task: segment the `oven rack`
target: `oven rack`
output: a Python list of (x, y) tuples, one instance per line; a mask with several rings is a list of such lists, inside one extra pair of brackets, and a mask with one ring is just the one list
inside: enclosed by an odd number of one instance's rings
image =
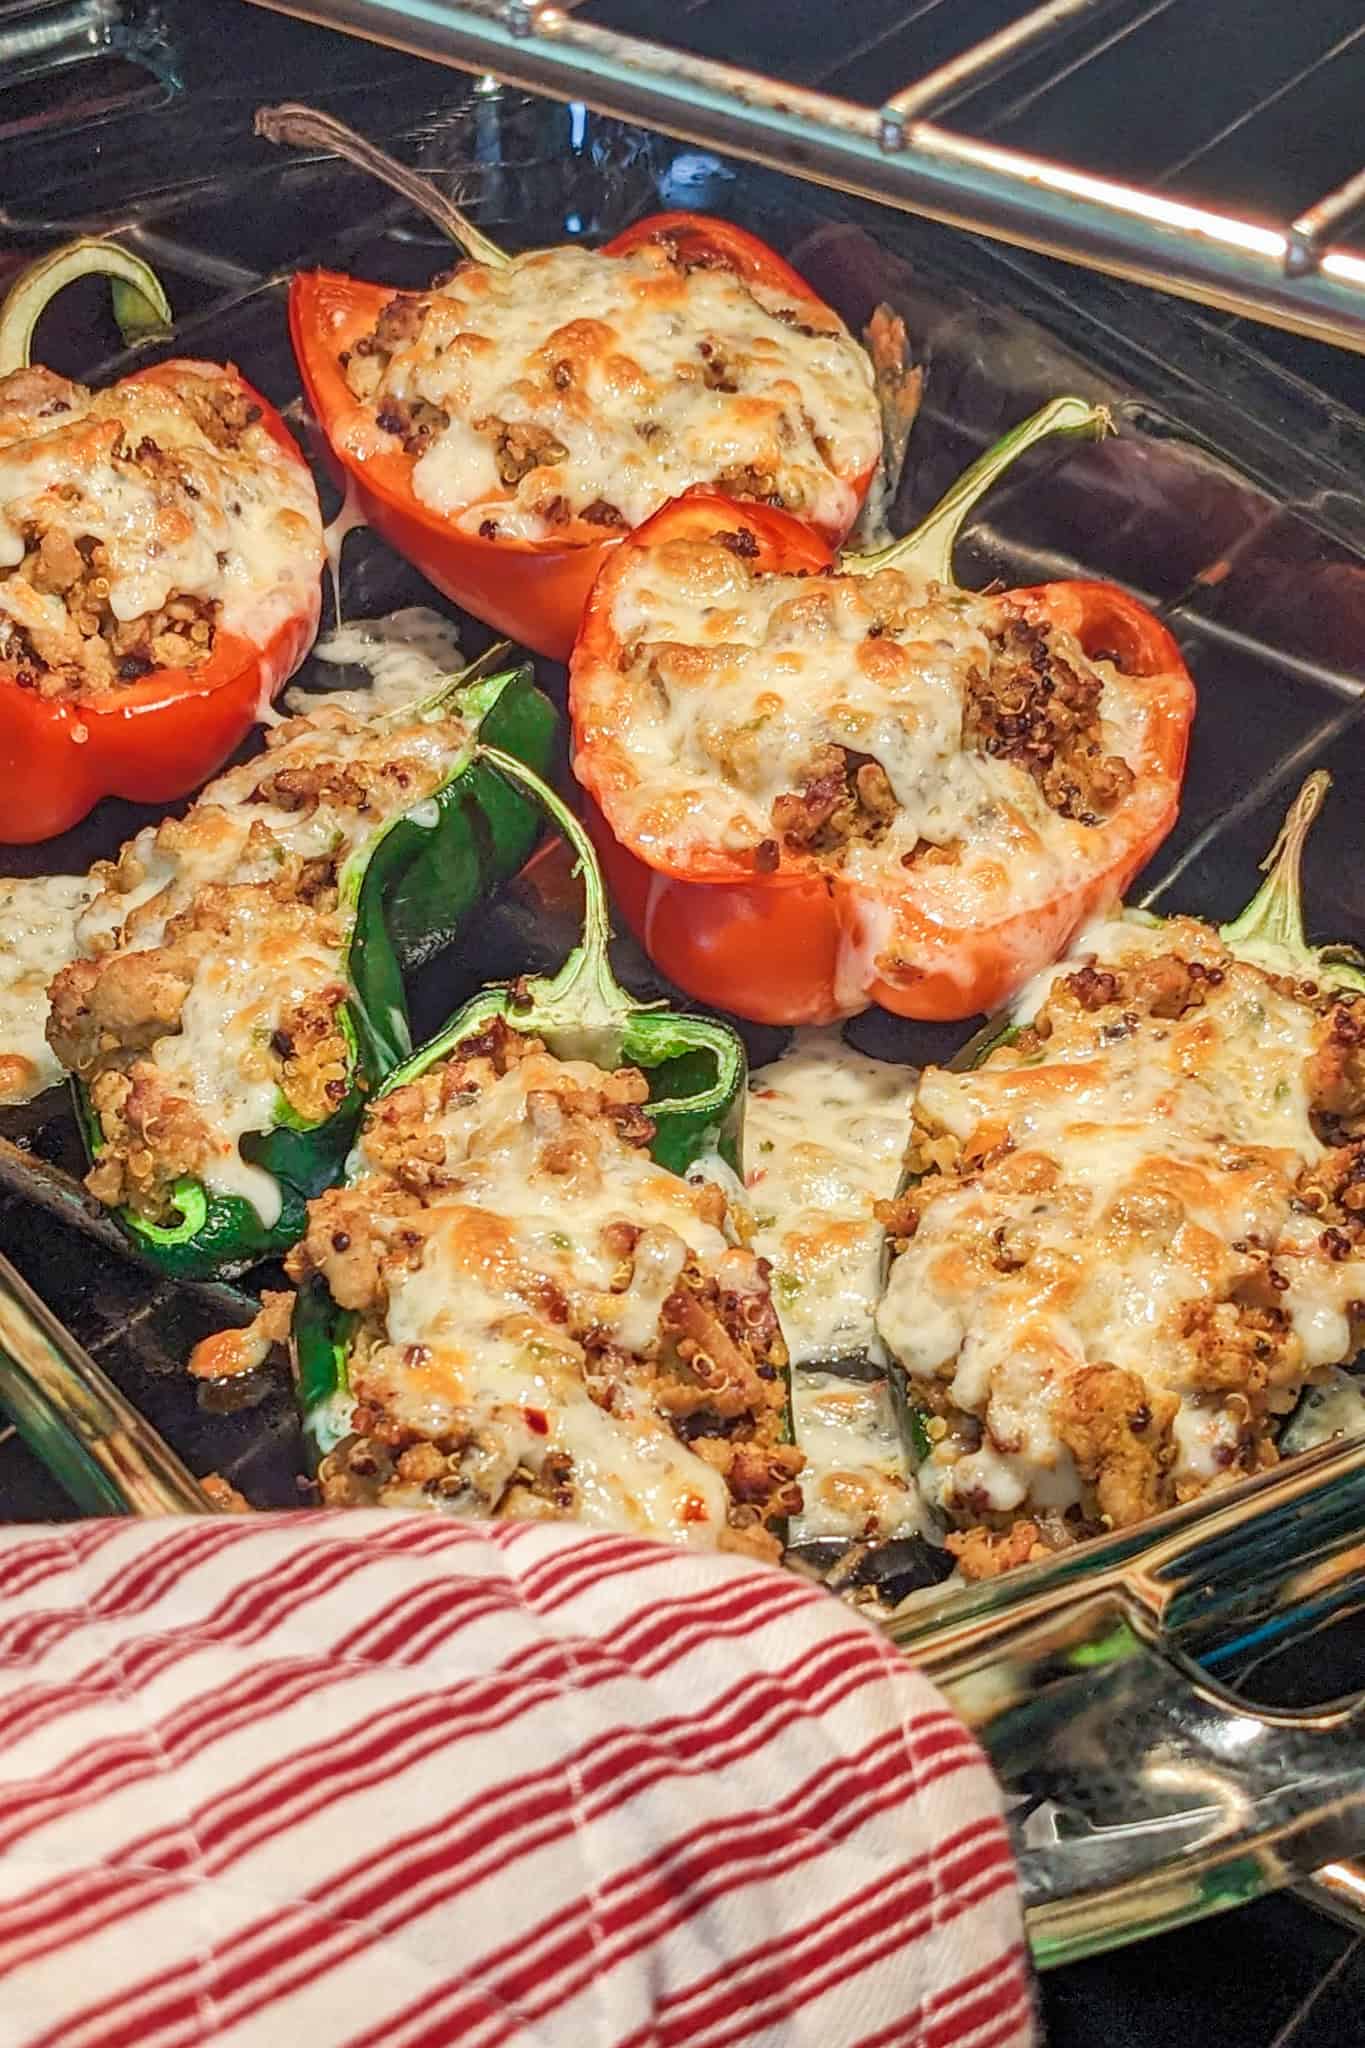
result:
[[(866, 198), (1356, 351), (1365, 353), (1365, 252), (1335, 239), (1365, 208), (1365, 168), (1280, 222), (1178, 196), (1189, 155), (1145, 183), (1130, 183), (995, 140), (947, 118), (1008, 76), (1025, 80), (1025, 109), (1176, 8), (1191, 5), (1208, 38), (1225, 40), (1227, 66), (1235, 73), (1254, 25), (1208, 0), (1050, 0), (1019, 14), (1010, 4), (987, 12), (988, 32), (900, 83), (898, 70), (938, 43), (955, 1), (899, 0), (893, 7), (817, 8), (830, 49), (816, 78), (847, 70), (850, 47), (875, 78), (883, 54), (887, 91), (878, 80), (871, 103), (814, 85), (808, 39), (769, 76), (706, 52), (706, 46), (751, 39), (731, 0), (676, 0), (668, 16), (675, 44), (638, 32), (658, 10), (647, 0), (254, 0), (256, 4), (464, 70), (490, 73), (516, 86), (568, 100)], [(1355, 21), (1308, 59), (1295, 76), (1275, 81), (1221, 118), (1203, 148), (1216, 144), (1327, 73), (1365, 81), (1365, 22)], [(1133, 82), (1152, 93), (1155, 123), (1181, 80), (1163, 76)], [(785, 30), (769, 9), (752, 40), (782, 42)], [(874, 33), (857, 40), (869, 14)]]

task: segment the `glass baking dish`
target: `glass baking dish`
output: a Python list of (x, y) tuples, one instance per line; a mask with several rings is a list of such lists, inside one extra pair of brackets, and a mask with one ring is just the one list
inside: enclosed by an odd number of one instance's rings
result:
[[(697, 194), (773, 241), (857, 329), (881, 300), (903, 316), (927, 389), (890, 523), (902, 529), (1003, 429), (1064, 389), (1108, 404), (1121, 432), (1103, 444), (1038, 453), (990, 497), (958, 556), (964, 582), (1019, 584), (1075, 575), (1115, 578), (1160, 612), (1181, 644), (1201, 693), (1182, 819), (1137, 887), (1137, 900), (1224, 919), (1239, 908), (1288, 798), (1310, 767), (1329, 767), (1337, 789), (1308, 851), (1306, 897), (1314, 937), (1364, 940), (1365, 694), (1365, 422), (1265, 361), (1215, 320), (1171, 303), (538, 101), (457, 86), (390, 143), (518, 241), (608, 233), (625, 218)], [(1264, 1652), (1350, 1615), (1365, 1544), (1365, 1446), (1328, 1447), (1207, 1502), (993, 1584), (910, 1605), (888, 1623), (977, 1726), (1019, 1802), (1015, 1821), (1037, 1954), (1049, 1964), (1155, 1931), (1304, 1876), (1365, 1842), (1365, 1763), (1354, 1707), (1258, 1708), (1224, 1687)], [(299, 1503), (303, 1466), (289, 1393), (273, 1381), (197, 1389), (179, 1368), (197, 1337), (251, 1313), (250, 1281), (177, 1287), (150, 1279), (80, 1193), (78, 1139), (63, 1094), (0, 1115), (0, 1250), (66, 1327), (44, 1320), (20, 1287), (0, 1286), (0, 1398), (83, 1507), (196, 1508), (192, 1473), (219, 1472), (262, 1509)], [(180, 318), (170, 350), (232, 359), (279, 404), (297, 400), (281, 282), (301, 262), (416, 285), (443, 264), (426, 228), (346, 165), (262, 163), (243, 102), (237, 165), (133, 198), (124, 162), (116, 220), (159, 267)], [(514, 885), (463, 948), (428, 971), (418, 996), (418, 1024), (433, 1025), (484, 980), (544, 965), (561, 947)], [(127, 367), (99, 289), (70, 292), (44, 327), (44, 355), (57, 368), (102, 382)], [(368, 534), (348, 545), (342, 603), (352, 617), (432, 599), (417, 576)], [(133, 806), (110, 802), (60, 842), (0, 852), (0, 872), (83, 870), (143, 821)], [(846, 1034), (869, 1054), (913, 1064), (947, 1058), (969, 1033), (867, 1013)], [(0, 1444), (0, 1498), (21, 1515), (60, 1512), (15, 1441)], [(748, 1031), (754, 1063), (774, 1057), (783, 1034)], [(650, 970), (627, 945), (621, 971), (643, 990)], [(24, 241), (39, 248), (52, 232), (30, 214)], [(562, 697), (563, 673), (541, 663), (542, 681)]]

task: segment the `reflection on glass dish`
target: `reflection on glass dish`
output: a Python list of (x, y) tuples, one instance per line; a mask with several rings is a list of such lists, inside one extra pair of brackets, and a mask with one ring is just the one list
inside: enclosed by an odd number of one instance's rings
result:
[(155, 108), (169, 99), (179, 83), (161, 12), (145, 0), (0, 0), (0, 75), (6, 83), (0, 109), (0, 140), (86, 126), (118, 115)]
[[(549, 103), (485, 76), (460, 87), (444, 105), (401, 138), (396, 150), (490, 233), (509, 225), (515, 246), (550, 245), (568, 238), (608, 238), (656, 204), (656, 165), (664, 145), (658, 137), (588, 111), (581, 103)], [(407, 219), (392, 231), (399, 240), (445, 246), (439, 232), (424, 221)]]

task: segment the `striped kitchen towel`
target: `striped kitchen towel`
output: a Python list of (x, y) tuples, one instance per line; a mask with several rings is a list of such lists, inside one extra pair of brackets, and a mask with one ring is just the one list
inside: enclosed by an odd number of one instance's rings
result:
[(868, 1625), (796, 1576), (743, 1561), (562, 1527), (464, 1524), (441, 1517), (353, 1511), (0, 1529), (0, 2041), (7, 2048), (429, 2048), (684, 2048), (1022, 2048), (1034, 2038), (1029, 1970), (1000, 1799), (979, 1750), (928, 1684)]

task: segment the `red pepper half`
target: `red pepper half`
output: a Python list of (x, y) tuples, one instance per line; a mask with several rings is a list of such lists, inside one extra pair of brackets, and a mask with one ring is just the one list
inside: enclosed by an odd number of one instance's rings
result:
[[(447, 597), (517, 641), (555, 659), (567, 659), (593, 579), (621, 538), (581, 524), (563, 539), (536, 541), (466, 532), (420, 501), (411, 486), (415, 458), (377, 432), (371, 411), (350, 390), (340, 357), (373, 329), (383, 308), (397, 295), (393, 288), (322, 271), (296, 274), (291, 286), (289, 314), (292, 340), (306, 396), (353, 502), (370, 525)], [(747, 283), (777, 288), (798, 301), (825, 307), (810, 285), (765, 243), (732, 223), (687, 213), (668, 213), (641, 220), (604, 247), (605, 255), (627, 255), (650, 241), (665, 239), (686, 258), (733, 270)], [(860, 506), (875, 472), (875, 464), (850, 482)], [(837, 545), (845, 529), (828, 536)]]
[[(263, 645), (219, 629), (208, 661), (190, 668), (163, 668), (115, 689), (80, 697), (46, 698), (0, 667), (0, 786), (14, 794), (0, 814), (0, 843), (33, 843), (74, 826), (103, 796), (114, 795), (149, 803), (169, 802), (201, 785), (236, 748), (305, 657), (316, 634), (320, 610), (322, 551), (319, 544), (316, 581), (304, 586), (297, 609), (281, 622)], [(303, 457), (279, 414), (235, 369), (179, 359), (156, 365), (123, 381), (170, 382), (186, 372), (232, 381), (245, 400), (260, 410), (259, 424), (307, 475)]]
[[(623, 542), (591, 594), (569, 671), (576, 775), (590, 797), (589, 821), (616, 902), (653, 961), (674, 983), (698, 999), (755, 1021), (785, 1025), (827, 1022), (875, 1004), (909, 1017), (950, 1022), (994, 1009), (1059, 953), (1086, 919), (1116, 901), (1175, 822), (1194, 705), (1193, 685), (1171, 634), (1142, 604), (1115, 585), (1090, 581), (1059, 582), (1012, 592), (1011, 602), (1029, 623), (1061, 627), (1073, 634), (1085, 653), (1149, 684), (1147, 735), (1131, 791), (1091, 834), (1091, 855), (1047, 899), (986, 923), (945, 917), (913, 867), (859, 880), (805, 852), (782, 847), (771, 872), (757, 872), (753, 852), (710, 847), (667, 860), (631, 838), (629, 803), (637, 772), (616, 731), (615, 691), (625, 658), (611, 619), (616, 589), (638, 553), (743, 527), (753, 538), (745, 558), (754, 573), (819, 574), (840, 566), (822, 539), (787, 514), (695, 490), (672, 502)], [(967, 510), (1015, 456), (1045, 433), (1095, 430), (1097, 409), (1060, 399), (1002, 442), (966, 475), (912, 538), (876, 555), (846, 560), (845, 569), (908, 568), (950, 588), (951, 544)]]

